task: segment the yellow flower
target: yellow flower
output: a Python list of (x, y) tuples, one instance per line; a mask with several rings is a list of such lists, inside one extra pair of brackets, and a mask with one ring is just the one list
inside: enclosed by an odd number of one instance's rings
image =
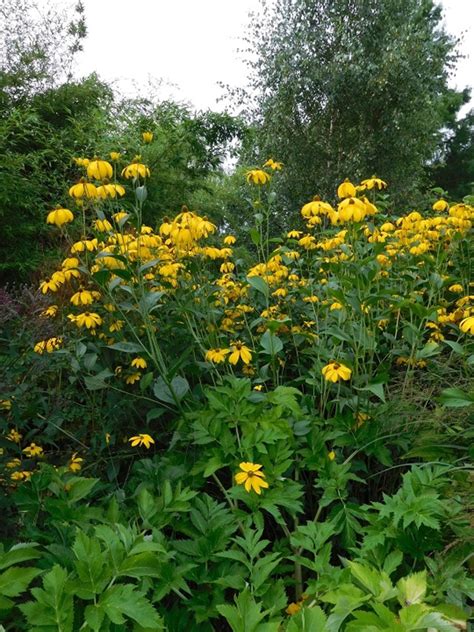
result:
[(95, 313), (86, 312), (77, 315), (70, 319), (80, 328), (85, 327), (88, 329), (94, 329), (102, 324), (102, 319), (99, 315)]
[(87, 173), (88, 177), (98, 180), (102, 180), (106, 178), (111, 178), (113, 175), (113, 169), (111, 165), (107, 161), (101, 160), (96, 158), (89, 163), (87, 167)]
[(363, 220), (367, 213), (367, 208), (363, 201), (357, 198), (353, 197), (346, 197), (338, 206), (338, 218), (343, 221), (352, 221), (359, 222)]
[(370, 190), (374, 188), (376, 188), (380, 190), (387, 187), (387, 183), (382, 180), (381, 179), (374, 176), (371, 177), (373, 178), (367, 179), (362, 181), (361, 184), (365, 189)]
[(115, 162), (121, 159), (121, 153), (113, 151), (109, 155), (111, 160)]
[(0, 399), (0, 410), (11, 410), (12, 406), (12, 401), (9, 399)]
[(370, 415), (366, 413), (359, 411), (356, 415), (356, 421), (355, 428), (357, 429), (361, 427), (364, 423), (370, 419)]
[(104, 199), (109, 198), (116, 198), (118, 194), (118, 196), (124, 196), (126, 192), (124, 187), (119, 184), (105, 183), (98, 187), (97, 188), (97, 197)]
[(146, 369), (147, 367), (147, 363), (145, 359), (141, 357), (135, 357), (131, 362), (131, 366), (135, 368)]
[(210, 362), (217, 364), (224, 362), (226, 356), (230, 351), (230, 349), (222, 348), (217, 348), (215, 349), (211, 349), (207, 351), (205, 355), (205, 359)]
[(335, 383), (339, 381), (339, 379), (346, 380), (350, 380), (352, 372), (350, 368), (349, 368), (344, 365), (337, 362), (332, 362), (322, 368), (322, 374), (326, 380)]
[(40, 313), (41, 318), (42, 317), (47, 317), (52, 318), (56, 316), (58, 311), (58, 305), (50, 305)]
[(471, 316), (464, 319), (460, 322), (459, 327), (464, 333), (469, 333), (474, 336), (474, 316)]
[(14, 458), (6, 463), (6, 467), (9, 469), (13, 469), (19, 467), (21, 464), (21, 460), (18, 458)]
[(70, 302), (74, 304), (75, 306), (88, 305), (92, 304), (94, 302), (94, 298), (91, 292), (87, 290), (82, 290), (82, 289), (77, 292), (70, 298)]
[(145, 144), (146, 143), (151, 143), (153, 139), (153, 135), (154, 136), (152, 132), (147, 131), (142, 133), (142, 138)]
[(328, 458), (330, 461), (334, 461), (336, 457), (336, 453), (334, 451), (330, 451), (328, 454)]
[(133, 385), (133, 384), (141, 379), (141, 374), (139, 373), (133, 373), (127, 376), (126, 376), (125, 380), (126, 384), (128, 384)]
[(276, 170), (280, 171), (283, 167), (283, 163), (282, 162), (274, 161), (274, 160), (270, 158), (264, 163), (263, 167), (268, 167), (275, 171)]
[(44, 352), (51, 353), (60, 348), (63, 342), (62, 338), (58, 337), (54, 337), (47, 340), (40, 341), (34, 345), (34, 352), (39, 354), (43, 354)]
[(37, 445), (33, 442), (30, 445), (23, 449), (23, 453), (25, 453), (28, 457), (32, 458), (36, 456), (40, 457), (43, 456), (44, 451), (42, 447)]
[(250, 363), (252, 359), (252, 355), (250, 349), (241, 342), (237, 340), (231, 347), (230, 351), (232, 352), (229, 358), (229, 362), (235, 366), (241, 358), (245, 365)]
[(223, 243), (226, 245), (234, 245), (236, 242), (236, 237), (231, 235), (229, 235), (224, 238)]
[(88, 165), (90, 161), (90, 160), (86, 158), (75, 157), (73, 160), (77, 166), (84, 167), (86, 168)]
[(246, 175), (247, 182), (250, 184), (260, 185), (258, 186), (264, 185), (270, 181), (270, 175), (260, 169), (254, 169), (247, 172)]
[(82, 468), (82, 464), (84, 460), (84, 459), (77, 456), (77, 453), (74, 453), (72, 456), (68, 465), (68, 469), (72, 472), (79, 472)]
[(57, 208), (49, 213), (46, 220), (48, 224), (53, 224), (59, 227), (65, 224), (73, 221), (74, 219), (73, 213), (69, 209), (61, 208)]
[(285, 611), (288, 615), (292, 616), (298, 613), (301, 609), (301, 604), (293, 602), (287, 606), (287, 607)]
[(335, 302), (330, 305), (330, 311), (342, 310), (343, 309), (343, 305), (339, 302)]
[(301, 231), (296, 230), (292, 230), (287, 233), (287, 237), (291, 239), (299, 239), (302, 233)]
[(112, 224), (106, 219), (102, 220), (100, 219), (96, 219), (93, 224), (94, 228), (100, 232), (107, 232), (112, 230)]
[(10, 478), (14, 481), (28, 480), (31, 478), (32, 472), (26, 471), (19, 471), (11, 474)]
[(133, 162), (127, 166), (122, 170), (121, 175), (127, 179), (140, 177), (143, 178), (150, 177), (150, 172), (149, 168), (145, 165), (141, 163), (137, 162)]
[(132, 447), (135, 447), (144, 445), (148, 449), (155, 443), (154, 439), (150, 435), (141, 433), (136, 436), (134, 436), (128, 439)]
[(432, 207), (433, 211), (441, 212), (446, 211), (449, 207), (449, 205), (447, 201), (443, 199), (440, 199), (434, 203)]
[(460, 284), (453, 284), (448, 288), (449, 290), (450, 291), (454, 293), (462, 293), (463, 291), (463, 286)]
[(70, 187), (69, 191), (69, 195), (77, 200), (84, 198), (93, 198), (97, 197), (97, 189), (94, 184), (88, 182), (84, 179), (81, 179), (78, 183)]
[(350, 198), (355, 197), (356, 193), (355, 186), (346, 178), (343, 183), (340, 184), (337, 190), (337, 194), (340, 199), (345, 198)]
[(249, 493), (252, 489), (259, 495), (261, 494), (261, 488), (267, 488), (269, 487), (268, 483), (264, 480), (265, 476), (263, 472), (259, 471), (262, 467), (262, 465), (249, 462), (241, 462), (239, 465), (241, 471), (235, 475), (235, 480), (238, 485), (244, 484), (245, 490)]
[(22, 434), (20, 433), (15, 429), (11, 429), (6, 437), (9, 440), (15, 443), (20, 443), (20, 442), (22, 438)]

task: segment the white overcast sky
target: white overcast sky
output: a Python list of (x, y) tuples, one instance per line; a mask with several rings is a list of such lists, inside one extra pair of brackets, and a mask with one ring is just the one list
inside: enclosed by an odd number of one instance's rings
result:
[[(177, 88), (163, 88), (160, 96), (171, 96), (191, 104), (198, 109), (222, 109), (217, 100), (222, 94), (218, 81), (238, 86), (245, 84), (246, 70), (236, 49), (243, 46), (242, 39), (250, 12), (260, 5), (257, 0), (141, 0), (136, 3), (132, 0), (84, 0), (88, 35), (77, 61), (77, 76), (83, 76), (95, 71), (103, 80), (116, 82), (117, 87), (130, 95), (137, 92), (132, 82), (141, 87), (142, 94), (146, 94), (148, 79), (159, 80), (174, 84)], [(460, 61), (456, 75), (451, 80), (451, 85), (460, 88), (471, 85), (474, 93), (474, 0), (442, 0), (447, 31), (464, 38), (460, 49), (466, 58)], [(53, 0), (53, 4), (61, 4), (61, 0)], [(50, 5), (49, 0), (40, 0)]]

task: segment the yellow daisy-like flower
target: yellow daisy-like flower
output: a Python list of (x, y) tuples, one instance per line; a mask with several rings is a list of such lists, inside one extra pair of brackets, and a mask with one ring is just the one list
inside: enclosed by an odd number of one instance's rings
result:
[(91, 305), (94, 301), (94, 296), (90, 291), (81, 289), (77, 292), (70, 298), (70, 302), (76, 306), (87, 305)]
[(336, 453), (332, 450), (328, 453), (328, 458), (330, 461), (334, 461), (336, 457)]
[(355, 197), (356, 193), (356, 189), (354, 185), (347, 179), (342, 183), (340, 184), (337, 190), (337, 194), (340, 199), (345, 198)]
[(112, 165), (106, 161), (102, 160), (96, 158), (89, 163), (87, 167), (87, 173), (88, 177), (98, 180), (103, 180), (107, 178), (111, 178), (113, 175), (113, 170)]
[(97, 189), (95, 185), (86, 181), (83, 177), (79, 182), (69, 188), (69, 195), (76, 200), (80, 200), (84, 198), (92, 199), (97, 197)]
[(460, 284), (454, 284), (448, 287), (449, 291), (453, 292), (454, 293), (462, 293), (463, 291), (463, 286)]
[(245, 489), (248, 493), (252, 490), (261, 495), (261, 488), (268, 488), (269, 486), (265, 479), (264, 473), (260, 471), (262, 465), (249, 462), (241, 462), (239, 465), (241, 471), (235, 475), (235, 480), (238, 485), (244, 484)]
[(82, 469), (82, 464), (84, 460), (83, 458), (77, 456), (77, 453), (74, 453), (72, 456), (68, 465), (68, 469), (73, 473), (78, 472)]
[(27, 455), (27, 456), (31, 458), (35, 457), (39, 457), (43, 456), (44, 451), (42, 447), (32, 442), (30, 445), (23, 449), (23, 453)]
[(246, 346), (240, 341), (238, 341), (231, 345), (231, 354), (228, 359), (231, 364), (236, 365), (240, 359), (246, 364), (250, 363), (252, 359), (252, 355), (250, 349)]
[(474, 336), (474, 316), (470, 316), (462, 320), (459, 325), (460, 330), (464, 332), (465, 333), (469, 333)]
[(11, 410), (12, 406), (12, 401), (9, 399), (0, 399), (0, 410)]
[(147, 131), (142, 133), (142, 138), (145, 144), (146, 143), (151, 143), (153, 139), (153, 135), (154, 136), (152, 132)]
[(110, 152), (109, 156), (112, 161), (117, 162), (121, 157), (121, 153), (117, 152)]
[(141, 163), (137, 162), (133, 162), (127, 166), (122, 170), (121, 175), (127, 179), (140, 177), (143, 178), (150, 177), (150, 172), (149, 168), (145, 165)]
[(35, 344), (34, 348), (34, 352), (41, 355), (46, 352), (47, 353), (51, 353), (60, 348), (62, 344), (62, 338), (58, 337), (54, 337), (47, 340), (42, 340)]
[(226, 245), (234, 245), (236, 242), (236, 237), (231, 235), (229, 235), (224, 238), (223, 243)]
[(40, 313), (40, 316), (44, 318), (53, 318), (57, 315), (58, 309), (58, 305), (50, 305)]
[(136, 436), (134, 436), (128, 439), (132, 447), (139, 447), (144, 446), (148, 449), (155, 443), (154, 439), (148, 434), (141, 433)]
[(218, 348), (214, 349), (211, 349), (207, 351), (205, 355), (205, 359), (210, 362), (217, 364), (224, 362), (227, 354), (230, 353), (230, 349), (224, 348)]
[(139, 373), (133, 373), (131, 374), (126, 376), (125, 379), (126, 384), (133, 385), (133, 384), (141, 379), (141, 374)]
[(380, 179), (375, 176), (371, 176), (373, 177), (362, 181), (361, 184), (365, 189), (370, 190), (371, 190), (375, 188), (379, 190), (380, 190), (387, 187), (387, 183)]
[(80, 328), (86, 327), (88, 329), (94, 329), (102, 324), (102, 319), (97, 313), (84, 312), (70, 319)]
[(11, 429), (7, 435), (6, 438), (11, 441), (15, 443), (20, 443), (20, 442), (22, 438), (22, 434), (20, 433), (15, 429)]
[(264, 163), (263, 167), (268, 167), (275, 171), (275, 170), (278, 171), (282, 170), (283, 166), (283, 162), (274, 161), (274, 160), (270, 158)]
[(19, 471), (11, 474), (10, 479), (13, 481), (19, 481), (28, 480), (31, 478), (32, 472), (26, 471)]
[(141, 357), (135, 357), (131, 362), (131, 366), (135, 368), (144, 369), (148, 368), (147, 367), (147, 363), (145, 359)]
[(53, 224), (59, 227), (65, 224), (73, 221), (74, 219), (73, 213), (69, 209), (61, 208), (57, 208), (49, 213), (46, 220), (48, 224)]
[(352, 373), (351, 369), (344, 365), (337, 362), (332, 362), (322, 368), (322, 374), (326, 380), (335, 383), (341, 379), (346, 381), (350, 379)]
[(100, 199), (113, 198), (120, 197), (124, 196), (126, 192), (124, 187), (119, 184), (105, 183), (98, 187), (97, 188), (97, 197), (102, 198)]
[(254, 184), (260, 186), (267, 184), (271, 179), (269, 174), (264, 171), (260, 169), (254, 169), (246, 172), (246, 179), (249, 184)]
[(447, 201), (443, 199), (439, 199), (439, 200), (435, 202), (432, 206), (433, 211), (441, 212), (446, 211), (449, 207), (449, 205)]

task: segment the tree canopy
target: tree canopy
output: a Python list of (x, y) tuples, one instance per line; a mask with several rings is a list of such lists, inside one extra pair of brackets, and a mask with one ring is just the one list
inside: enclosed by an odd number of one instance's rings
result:
[(402, 201), (417, 192), (424, 181), (427, 166), (439, 141), (447, 100), (459, 108), (466, 98), (447, 88), (448, 77), (457, 60), (456, 39), (446, 33), (443, 26), (441, 8), (431, 0), (278, 0), (270, 5), (263, 3), (264, 10), (253, 18), (248, 37), (251, 105), (249, 109), (257, 131), (258, 159), (272, 155), (286, 165), (281, 192), (290, 209), (317, 194), (326, 196), (334, 194), (334, 184), (347, 177), (356, 179), (376, 173), (390, 182), (392, 192)]

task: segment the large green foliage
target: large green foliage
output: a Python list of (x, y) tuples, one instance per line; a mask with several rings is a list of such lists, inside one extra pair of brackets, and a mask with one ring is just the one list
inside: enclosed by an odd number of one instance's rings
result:
[(78, 83), (67, 83), (30, 96), (29, 100), (16, 102), (0, 112), (0, 211), (3, 235), (0, 248), (0, 276), (7, 280), (24, 280), (31, 271), (37, 268), (44, 252), (51, 249), (46, 237), (45, 220), (47, 210), (59, 202), (67, 205), (67, 191), (65, 183), (74, 175), (72, 158), (78, 151), (88, 147), (93, 140), (105, 127), (104, 113), (111, 97), (110, 90), (93, 76)]
[(253, 19), (248, 40), (253, 56), (249, 63), (252, 100), (256, 96), (251, 108), (257, 131), (259, 160), (271, 156), (284, 162), (286, 167), (281, 189), (288, 210), (306, 201), (316, 193), (326, 197), (333, 194), (333, 183), (347, 177), (357, 179), (375, 173), (389, 181), (393, 195), (405, 201), (417, 191), (423, 180), (426, 163), (433, 155), (446, 111), (445, 100), (453, 101), (453, 93), (446, 88), (448, 75), (456, 60), (455, 47), (457, 41), (443, 30), (441, 9), (431, 0), (362, 0), (355, 2), (340, 0), (278, 0)]

